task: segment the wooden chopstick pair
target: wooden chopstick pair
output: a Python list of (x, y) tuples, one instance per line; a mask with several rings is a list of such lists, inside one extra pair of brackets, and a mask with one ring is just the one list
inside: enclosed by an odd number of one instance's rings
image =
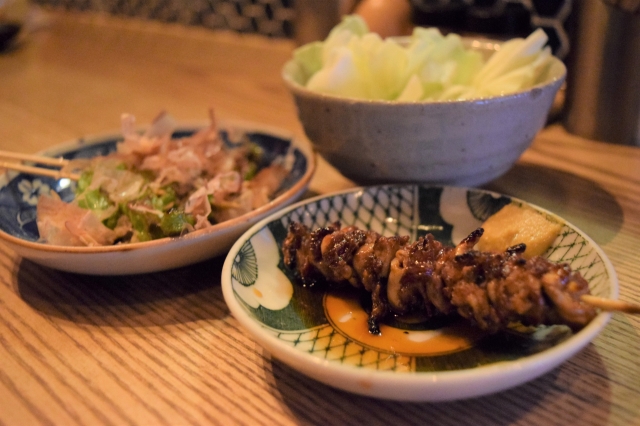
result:
[(36, 164), (43, 165), (54, 166), (62, 168), (68, 164), (68, 160), (61, 158), (56, 158), (27, 154), (17, 153), (5, 151), (0, 151), (0, 159), (13, 160), (14, 161), (0, 161), (0, 168), (5, 168), (31, 174), (50, 177), (58, 179), (61, 178), (67, 178), (73, 180), (77, 180), (81, 177), (79, 174), (57, 169), (53, 169), (21, 164), (20, 162), (24, 161)]

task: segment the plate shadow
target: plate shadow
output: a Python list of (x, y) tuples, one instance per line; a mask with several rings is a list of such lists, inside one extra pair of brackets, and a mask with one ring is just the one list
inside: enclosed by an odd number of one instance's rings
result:
[(162, 326), (209, 319), (220, 319), (228, 316), (229, 312), (224, 302), (220, 285), (220, 278), (224, 257), (218, 257), (186, 267), (150, 274), (115, 276), (96, 276), (70, 273), (48, 268), (24, 259), (16, 266), (16, 291), (27, 304), (44, 315), (55, 317), (71, 322), (114, 327), (122, 326), (125, 318), (136, 327)]
[[(494, 425), (531, 424), (547, 419), (547, 424), (593, 424), (594, 416), (601, 417), (604, 424), (610, 409), (611, 394), (606, 373), (606, 368), (594, 346), (590, 345), (568, 362), (539, 378), (515, 388), (491, 395), (451, 402), (403, 402), (376, 399), (349, 393), (323, 384), (305, 376), (279, 361), (265, 356), (265, 369), (271, 373), (266, 380), (272, 380), (282, 402), (299, 424), (360, 424), (375, 425), (450, 424), (469, 425), (490, 424)], [(586, 362), (589, 369), (580, 368)]]

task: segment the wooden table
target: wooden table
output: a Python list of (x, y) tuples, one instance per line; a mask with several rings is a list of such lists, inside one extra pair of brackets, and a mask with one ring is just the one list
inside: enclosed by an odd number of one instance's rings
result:
[[(222, 298), (219, 278), (223, 257), (178, 270), (141, 276), (99, 277), (70, 274), (44, 268), (21, 258), (0, 244), (0, 425), (60, 424), (382, 424), (578, 424), (583, 425), (640, 424), (640, 318), (617, 313), (603, 333), (581, 353), (547, 375), (515, 389), (482, 398), (446, 403), (404, 403), (375, 400), (339, 391), (316, 382), (283, 365), (255, 344), (230, 314)], [(302, 134), (293, 104), (280, 79), (279, 70), (294, 48), (292, 42), (89, 15), (53, 13), (40, 16), (38, 29), (16, 50), (0, 55), (0, 148), (31, 153), (81, 136), (117, 130), (121, 112), (135, 113), (140, 123), (147, 123), (164, 107), (180, 120), (206, 120), (208, 107), (215, 106), (219, 116), (265, 123)], [(591, 235), (610, 257), (618, 273), (622, 300), (640, 302), (640, 149), (600, 143), (570, 136), (557, 124), (543, 130), (515, 168), (486, 187), (520, 197), (558, 213)], [(321, 160), (309, 193), (323, 193), (354, 186)]]

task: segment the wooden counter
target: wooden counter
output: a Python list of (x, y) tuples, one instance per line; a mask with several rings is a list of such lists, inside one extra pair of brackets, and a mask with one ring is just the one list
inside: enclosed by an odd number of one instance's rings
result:
[[(640, 317), (617, 314), (595, 342), (557, 369), (523, 386), (491, 396), (449, 403), (404, 403), (375, 400), (342, 392), (315, 382), (275, 360), (249, 337), (227, 310), (219, 285), (223, 257), (173, 271), (139, 276), (95, 277), (53, 271), (22, 259), (0, 243), (0, 425), (145, 424), (380, 424), (621, 425), (640, 424)], [(129, 112), (146, 124), (163, 108), (182, 121), (206, 121), (208, 108), (213, 105), (220, 117), (265, 123), (302, 134), (293, 103), (280, 79), (280, 69), (293, 50), (292, 42), (90, 15), (55, 13), (40, 16), (39, 27), (18, 49), (0, 55), (0, 149), (31, 153), (83, 136), (118, 130), (120, 113)], [(621, 299), (640, 303), (640, 149), (594, 142), (569, 135), (557, 123), (544, 129), (513, 170), (485, 187), (539, 204), (574, 223), (601, 245), (618, 272)], [(325, 193), (354, 186), (322, 160), (308, 194)]]

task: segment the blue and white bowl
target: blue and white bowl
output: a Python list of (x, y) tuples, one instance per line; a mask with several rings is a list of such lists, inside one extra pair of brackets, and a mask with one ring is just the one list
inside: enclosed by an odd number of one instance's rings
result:
[[(224, 122), (220, 124), (221, 136), (226, 138), (229, 129), (244, 131), (252, 142), (256, 143), (264, 150), (265, 162), (270, 162), (276, 157), (292, 151), (295, 159), (293, 167), (274, 199), (270, 203), (242, 216), (178, 237), (166, 238), (145, 242), (96, 247), (70, 247), (53, 245), (40, 242), (36, 222), (36, 207), (38, 196), (53, 189), (67, 202), (73, 198), (72, 182), (68, 179), (56, 179), (15, 172), (8, 172), (0, 177), (0, 240), (25, 258), (45, 266), (72, 272), (101, 275), (115, 275), (153, 272), (187, 265), (226, 253), (240, 235), (259, 220), (298, 199), (305, 191), (315, 170), (315, 157), (307, 141), (294, 138), (286, 132), (265, 126), (241, 122)], [(68, 159), (89, 158), (113, 152), (122, 136), (113, 134), (77, 140), (63, 146), (48, 150), (43, 155), (53, 157), (61, 156)], [(206, 125), (182, 126), (174, 133), (174, 137), (187, 136)]]

